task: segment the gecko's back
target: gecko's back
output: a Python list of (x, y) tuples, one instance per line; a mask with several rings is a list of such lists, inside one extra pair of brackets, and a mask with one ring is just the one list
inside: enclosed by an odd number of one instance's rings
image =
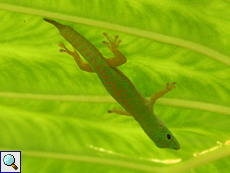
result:
[(77, 32), (72, 28), (66, 25), (60, 24), (54, 21), (45, 19), (47, 22), (51, 23), (56, 26), (59, 30), (61, 34), (84, 58), (88, 62), (92, 68), (96, 73), (111, 96), (127, 110), (131, 114), (132, 114), (137, 121), (143, 121), (143, 117), (138, 117), (137, 111), (141, 110), (140, 107), (144, 107), (147, 101), (136, 89), (126, 76), (116, 68), (110, 68), (105, 59), (95, 46), (89, 42), (86, 38)]

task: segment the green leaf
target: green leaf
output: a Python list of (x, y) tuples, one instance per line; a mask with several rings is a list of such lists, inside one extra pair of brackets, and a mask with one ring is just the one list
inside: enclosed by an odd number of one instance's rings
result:
[[(58, 1), (28, 1), (0, 0), (0, 13), (1, 17), (0, 28), (1, 33), (0, 42), (0, 106), (1, 138), (0, 151), (22, 151), (22, 172), (119, 172), (201, 172), (228, 172), (230, 161), (230, 116), (230, 54), (229, 50), (230, 30), (230, 2), (217, 0), (176, 0), (172, 1), (162, 0), (153, 1), (145, 0), (119, 0), (115, 1), (93, 0), (76, 1), (72, 0)], [(95, 45), (106, 58), (113, 56), (109, 49), (101, 43), (105, 38), (102, 33), (107, 32), (111, 38), (117, 34), (122, 41), (118, 49), (127, 57), (128, 62), (119, 68), (133, 83), (140, 92), (148, 98), (155, 92), (162, 89), (167, 82), (177, 81), (177, 88), (166, 95), (157, 102), (154, 108), (155, 113), (162, 119), (179, 141), (181, 149), (177, 151), (168, 149), (160, 149), (148, 138), (139, 125), (133, 118), (114, 114), (108, 114), (107, 111), (113, 108), (121, 109), (120, 105), (109, 95), (95, 74), (88, 73), (80, 70), (72, 58), (66, 54), (59, 53), (58, 43), (62, 42), (71, 48), (54, 27), (43, 20), (44, 16), (72, 27)]]

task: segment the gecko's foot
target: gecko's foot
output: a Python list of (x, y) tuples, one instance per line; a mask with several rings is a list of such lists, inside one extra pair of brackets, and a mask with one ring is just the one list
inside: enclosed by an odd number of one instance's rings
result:
[(118, 110), (114, 108), (112, 109), (114, 110), (108, 110), (108, 113), (118, 113)]
[(175, 86), (176, 82), (175, 82), (174, 82), (170, 84), (168, 83), (167, 83), (165, 88), (168, 90), (170, 90), (177, 87)]
[(111, 47), (108, 42), (104, 41), (101, 43), (105, 44), (113, 53), (115, 51), (121, 42), (121, 41), (120, 39), (117, 43), (117, 40), (119, 36), (117, 34), (115, 37), (113, 42), (110, 40), (107, 33), (103, 33), (103, 35), (107, 38), (111, 45)]
[(74, 57), (74, 55), (75, 57), (77, 53), (74, 47), (73, 46), (74, 52), (67, 49), (65, 45), (62, 43), (57, 44), (60, 46), (58, 47), (64, 48), (59, 50), (61, 52), (65, 52)]

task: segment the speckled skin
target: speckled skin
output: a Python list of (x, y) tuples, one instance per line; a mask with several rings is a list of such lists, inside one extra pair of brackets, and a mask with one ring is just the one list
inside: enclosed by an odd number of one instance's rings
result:
[[(108, 64), (107, 59), (105, 59), (96, 47), (92, 44), (84, 37), (77, 32), (72, 28), (68, 26), (60, 24), (52, 20), (44, 19), (46, 21), (52, 24), (57, 27), (63, 37), (80, 53), (89, 64), (94, 72), (97, 74), (105, 88), (116, 101), (128, 112), (124, 114), (133, 116), (135, 119), (141, 126), (145, 132), (149, 137), (158, 147), (163, 148), (169, 148), (178, 150), (180, 148), (179, 144), (176, 139), (169, 130), (163, 122), (154, 114), (153, 109), (153, 105), (157, 99), (173, 88), (175, 83), (171, 84), (171, 87), (167, 84), (165, 89), (154, 94), (153, 95), (150, 100), (148, 100), (140, 94), (129, 79), (119, 70), (115, 67), (112, 67)], [(74, 56), (72, 51), (70, 55)], [(116, 113), (122, 114), (117, 111)]]

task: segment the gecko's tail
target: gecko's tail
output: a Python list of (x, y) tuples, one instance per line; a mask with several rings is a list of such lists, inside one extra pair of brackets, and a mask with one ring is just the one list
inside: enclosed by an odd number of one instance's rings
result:
[[(43, 18), (44, 20), (50, 23), (54, 23), (55, 21), (50, 20), (45, 18)], [(56, 22), (56, 23), (57, 23), (58, 22)]]
[(105, 68), (107, 68), (109, 67), (107, 63), (102, 55), (96, 47), (91, 43), (83, 36), (72, 28), (66, 25), (63, 25), (55, 21), (47, 19), (44, 18), (45, 21), (54, 25), (59, 31), (64, 38), (79, 52), (90, 65), (93, 69), (94, 71), (99, 73), (100, 72)]
[(63, 30), (66, 26), (59, 23), (55, 21), (44, 18), (45, 21), (52, 24), (57, 27), (59, 31)]

